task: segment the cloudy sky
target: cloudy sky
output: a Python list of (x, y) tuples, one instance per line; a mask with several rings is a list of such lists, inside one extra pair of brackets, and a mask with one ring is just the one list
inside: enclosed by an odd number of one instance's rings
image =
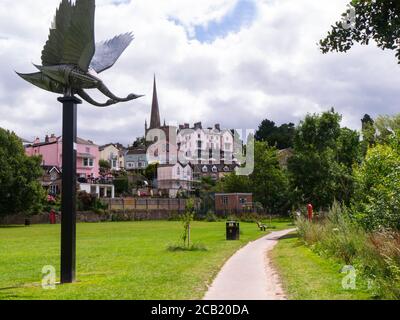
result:
[[(131, 143), (137, 136), (143, 135), (145, 121), (150, 115), (153, 73), (157, 75), (158, 91), (162, 119), (171, 124), (202, 122), (206, 125), (220, 123), (223, 128), (249, 129), (257, 127), (262, 119), (268, 118), (279, 124), (291, 121), (296, 123), (306, 114), (325, 110), (333, 106), (344, 116), (343, 125), (358, 129), (363, 115), (393, 114), (400, 111), (397, 104), (400, 97), (400, 70), (393, 52), (384, 52), (374, 47), (355, 47), (350, 53), (322, 55), (318, 49), (317, 43), (345, 9), (348, 0), (112, 0), (98, 0), (96, 15), (96, 40), (102, 40), (127, 31), (134, 31), (135, 40), (113, 68), (103, 73), (101, 77), (111, 90), (123, 97), (131, 92), (147, 95), (142, 99), (100, 110), (85, 103), (79, 107), (78, 135), (101, 144), (111, 142)], [(31, 63), (39, 64), (42, 49), (59, 0), (25, 0), (0, 0), (1, 7), (0, 14), (0, 127), (12, 130), (26, 139), (53, 133), (61, 134), (61, 108), (54, 94), (42, 91), (26, 83), (15, 75), (14, 70), (21, 72), (35, 72)], [(97, 99), (104, 100), (101, 95), (93, 94)]]

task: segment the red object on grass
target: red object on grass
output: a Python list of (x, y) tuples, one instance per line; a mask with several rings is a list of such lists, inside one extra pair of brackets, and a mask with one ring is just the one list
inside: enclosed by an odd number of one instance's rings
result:
[(56, 224), (56, 214), (54, 210), (51, 210), (50, 214), (49, 218), (50, 216), (50, 224)]
[(313, 217), (313, 208), (312, 204), (308, 204), (307, 206), (308, 216), (309, 221), (312, 221)]

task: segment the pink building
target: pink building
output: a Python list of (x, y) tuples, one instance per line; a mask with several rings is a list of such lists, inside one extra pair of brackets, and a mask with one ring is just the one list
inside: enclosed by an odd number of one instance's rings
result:
[[(92, 141), (79, 138), (77, 138), (77, 174), (79, 178), (99, 178), (99, 161), (100, 155), (99, 150), (99, 146), (95, 145)], [(33, 144), (27, 146), (25, 149), (28, 156), (41, 155), (43, 160), (42, 166), (54, 166), (62, 169), (62, 137), (56, 137), (53, 133), (50, 137), (46, 136), (45, 140), (41, 142), (38, 137)]]

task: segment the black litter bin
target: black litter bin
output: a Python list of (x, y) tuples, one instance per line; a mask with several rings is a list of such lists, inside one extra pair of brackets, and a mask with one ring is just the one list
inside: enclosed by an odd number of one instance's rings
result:
[(31, 220), (27, 218), (26, 220), (25, 218), (25, 226), (30, 226), (31, 224)]
[(227, 240), (239, 240), (240, 238), (240, 231), (239, 222), (233, 221), (228, 221), (226, 224), (226, 236)]

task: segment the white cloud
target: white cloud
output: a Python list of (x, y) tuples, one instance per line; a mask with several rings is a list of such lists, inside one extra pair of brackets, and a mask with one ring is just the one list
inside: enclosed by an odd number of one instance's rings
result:
[[(252, 24), (211, 43), (203, 43), (188, 38), (187, 31), (197, 25), (206, 25), (211, 21), (221, 19), (236, 5), (237, 0), (151, 0), (137, 0), (117, 5), (111, 0), (97, 1), (96, 24), (97, 40), (105, 39), (126, 31), (133, 31), (136, 39), (113, 68), (100, 76), (117, 95), (126, 95), (131, 92), (147, 95), (139, 100), (105, 109), (97, 109), (86, 104), (79, 107), (79, 135), (101, 143), (114, 141), (131, 142), (144, 131), (144, 121), (149, 118), (152, 90), (152, 76), (157, 73), (161, 117), (172, 123), (204, 121), (208, 126), (218, 122), (224, 127), (255, 128), (265, 117), (278, 122), (297, 121), (308, 112), (319, 112), (333, 106), (344, 115), (344, 124), (356, 128), (364, 113), (376, 114), (396, 112), (400, 77), (393, 52), (383, 52), (374, 47), (356, 47), (350, 53), (322, 55), (316, 44), (345, 9), (347, 0), (257, 0), (257, 15)], [(41, 91), (25, 83), (14, 74), (14, 70), (25, 72), (34, 71), (29, 62), (39, 63), (42, 48), (47, 38), (47, 33), (59, 0), (28, 1), (3, 0), (0, 16), (0, 126), (10, 129), (27, 138), (61, 132), (61, 109), (55, 95)], [(182, 25), (175, 24), (170, 17), (180, 20)], [(100, 94), (95, 97), (104, 100)]]

